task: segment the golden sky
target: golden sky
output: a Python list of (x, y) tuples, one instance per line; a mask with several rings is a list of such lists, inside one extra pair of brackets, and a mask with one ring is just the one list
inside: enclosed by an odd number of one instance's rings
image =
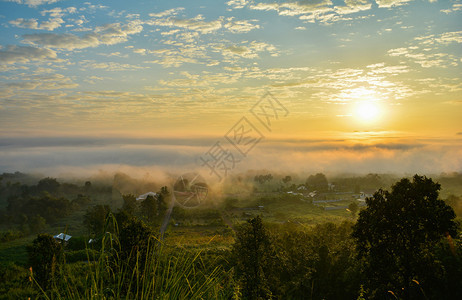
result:
[[(150, 146), (177, 156), (167, 158), (176, 165), (192, 164), (217, 141), (224, 138), (244, 116), (264, 137), (246, 156), (246, 166), (258, 168), (275, 162), (282, 166), (331, 170), (388, 171), (435, 171), (462, 170), (461, 152), (462, 126), (462, 5), (461, 1), (369, 0), (254, 1), (250, 0), (211, 1), (111, 1), (87, 2), (68, 0), (5, 0), (0, 3), (0, 139), (0, 170), (11, 171), (19, 169), (95, 165), (168, 165), (161, 153), (147, 155)], [(266, 103), (266, 113), (273, 113), (270, 128), (259, 121), (254, 111)], [(139, 159), (129, 158), (133, 153), (120, 150), (137, 148)], [(115, 151), (111, 160), (98, 152)], [(52, 153), (57, 160), (39, 160)], [(280, 110), (271, 111), (269, 107), (278, 102)], [(269, 92), (273, 100), (264, 102)], [(67, 148), (69, 143), (81, 150)], [(293, 164), (286, 156), (292, 154)], [(38, 141), (50, 141), (47, 146)], [(103, 147), (94, 153), (96, 145)]]

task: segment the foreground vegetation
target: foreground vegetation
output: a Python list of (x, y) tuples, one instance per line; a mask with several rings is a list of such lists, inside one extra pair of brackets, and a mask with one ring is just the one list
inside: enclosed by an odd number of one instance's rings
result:
[[(24, 226), (19, 215), (32, 216), (16, 206), (7, 206), (4, 213), (17, 211), (5, 226), (16, 223), (18, 233), (22, 226), (29, 232), (1, 243), (2, 260), (0, 267), (0, 294), (2, 299), (38, 298), (63, 299), (311, 299), (462, 299), (462, 250), (460, 225), (450, 205), (457, 208), (460, 203), (455, 195), (445, 202), (438, 199), (440, 185), (425, 177), (398, 180), (389, 190), (378, 190), (358, 213), (359, 205), (343, 192), (329, 191), (320, 192), (309, 202), (298, 184), (290, 185), (292, 178), (284, 177), (281, 185), (269, 185), (272, 176), (263, 175), (254, 179), (257, 189), (244, 199), (238, 194), (229, 195), (219, 206), (215, 203), (192, 209), (175, 207), (167, 232), (160, 237), (159, 229), (166, 211), (171, 190), (157, 186), (158, 192), (141, 200), (130, 194), (114, 197), (114, 193), (90, 183), (75, 187), (76, 199), (88, 198), (81, 202), (69, 201), (71, 208), (67, 214), (59, 214), (51, 221), (36, 210), (37, 218), (45, 218), (45, 225), (37, 232), (34, 226)], [(62, 185), (56, 186), (55, 180), (47, 178), (46, 182), (57, 188), (52, 193), (31, 189), (21, 195), (23, 204), (45, 196), (66, 203)], [(59, 227), (60, 222), (68, 220), (77, 225), (67, 232), (75, 234), (67, 243), (41, 232)], [(306, 193), (326, 188), (323, 177), (316, 175), (305, 181)], [(333, 210), (313, 204), (340, 195), (344, 198), (327, 203)], [(15, 203), (19, 196), (14, 194), (7, 203)]]

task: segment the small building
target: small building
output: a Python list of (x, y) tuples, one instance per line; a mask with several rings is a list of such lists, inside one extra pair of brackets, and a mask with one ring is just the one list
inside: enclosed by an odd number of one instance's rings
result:
[(335, 184), (331, 183), (328, 183), (328, 190), (330, 191), (334, 191), (335, 189)]
[(53, 238), (59, 241), (60, 242), (62, 242), (67, 243), (72, 237), (72, 236), (62, 233), (59, 234), (52, 237), (55, 237)]
[(148, 192), (144, 194), (140, 195), (135, 199), (138, 201), (145, 200), (148, 196), (157, 197), (157, 193), (150, 191), (152, 192)]

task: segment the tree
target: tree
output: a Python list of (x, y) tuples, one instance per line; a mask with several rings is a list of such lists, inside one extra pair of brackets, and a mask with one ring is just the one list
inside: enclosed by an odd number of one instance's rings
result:
[[(369, 290), (371, 297), (383, 298), (389, 290), (406, 299), (421, 296), (421, 287), (431, 290), (433, 285), (444, 271), (434, 258), (433, 250), (439, 241), (446, 235), (455, 236), (456, 232), (455, 213), (444, 201), (438, 199), (440, 185), (423, 176), (414, 175), (412, 183), (409, 179), (403, 179), (393, 185), (391, 192), (380, 190), (376, 192), (372, 198), (366, 199), (367, 208), (361, 211), (353, 232), (353, 236), (356, 240), (359, 256), (365, 260), (365, 276), (368, 280), (366, 286)], [(421, 286), (417, 286), (416, 281)]]
[(292, 181), (292, 177), (290, 176), (285, 176), (282, 180), (284, 184), (286, 184), (291, 181)]
[(135, 196), (131, 194), (127, 194), (129, 195), (123, 195), (123, 203), (122, 210), (126, 212), (131, 215), (133, 215), (137, 209), (138, 204)]
[(326, 176), (322, 173), (318, 173), (315, 175), (310, 175), (306, 181), (306, 185), (309, 189), (319, 191), (327, 191), (328, 189), (328, 182)]
[(85, 193), (88, 193), (91, 189), (92, 185), (90, 181), (86, 181), (84, 185), (84, 189)]
[(158, 201), (157, 197), (154, 197), (150, 195), (146, 197), (146, 199), (141, 202), (142, 214), (147, 217), (148, 221), (152, 222), (156, 217), (159, 213)]
[(42, 217), (40, 215), (36, 215), (29, 218), (28, 223), (30, 231), (36, 234), (41, 232), (46, 226), (46, 220)]
[(462, 217), (462, 198), (451, 194), (451, 195), (448, 196), (446, 200), (446, 203), (453, 208), (457, 216)]
[(105, 226), (106, 220), (108, 216), (111, 211), (109, 205), (97, 205), (87, 210), (86, 214), (84, 216), (84, 225), (86, 226), (90, 233), (98, 235), (102, 233)]
[(48, 178), (41, 179), (38, 183), (37, 187), (38, 191), (43, 192), (41, 191), (46, 191), (52, 194), (55, 194), (60, 186), (60, 183), (54, 178), (46, 177)]
[(268, 182), (272, 180), (273, 178), (272, 174), (268, 174), (264, 175), (257, 175), (254, 177), (254, 181), (259, 182), (257, 183), (263, 184), (268, 181)]
[(164, 187), (161, 187), (160, 193), (163, 195), (169, 195), (169, 192), (167, 186), (162, 186)]
[(32, 244), (27, 247), (28, 257), (31, 268), (35, 279), (42, 289), (46, 290), (50, 287), (57, 277), (59, 265), (61, 264), (63, 255), (62, 245), (54, 239), (51, 235), (45, 234), (39, 234)]
[(236, 233), (236, 238), (232, 250), (236, 265), (236, 274), (242, 285), (242, 294), (247, 299), (268, 299), (271, 295), (268, 283), (268, 277), (272, 274), (271, 265), (272, 249), (269, 235), (263, 225), (261, 218), (257, 217), (249, 220), (240, 227)]
[(151, 229), (145, 224), (141, 221), (134, 218), (130, 218), (126, 222), (121, 229), (119, 233), (119, 239), (121, 252), (120, 253), (120, 258), (129, 265), (137, 259), (137, 256), (142, 265), (145, 262), (148, 250), (149, 241), (152, 235)]
[(355, 217), (358, 210), (359, 210), (359, 206), (357, 202), (358, 201), (354, 201), (349, 204), (348, 209), (351, 213), (353, 218), (354, 217)]
[(37, 198), (30, 198), (25, 205), (21, 208), (24, 213), (30, 216), (35, 216), (38, 212), (48, 223), (52, 223), (56, 221), (60, 218), (67, 216), (71, 211), (71, 204), (69, 200), (65, 198), (56, 198), (45, 192), (41, 197)]

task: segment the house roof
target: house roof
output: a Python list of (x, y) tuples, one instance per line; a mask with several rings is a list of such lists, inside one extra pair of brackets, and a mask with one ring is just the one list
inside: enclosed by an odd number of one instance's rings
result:
[(152, 192), (148, 192), (144, 194), (138, 196), (138, 197), (135, 199), (139, 201), (140, 200), (144, 200), (149, 196), (151, 196), (156, 197), (157, 195), (157, 193), (150, 191)]
[(55, 240), (56, 239), (62, 240), (67, 242), (71, 237), (72, 239), (72, 236), (62, 233), (59, 234), (54, 236)]

